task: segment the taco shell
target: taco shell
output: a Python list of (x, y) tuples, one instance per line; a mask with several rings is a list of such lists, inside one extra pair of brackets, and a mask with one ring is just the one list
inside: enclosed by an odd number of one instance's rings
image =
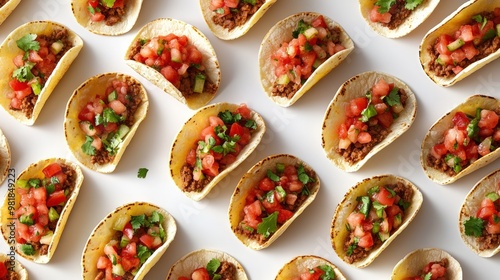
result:
[[(64, 122), (64, 128), (66, 141), (70, 150), (76, 159), (85, 166), (93, 170), (103, 173), (108, 173), (113, 172), (120, 160), (126, 148), (132, 139), (140, 124), (147, 115), (149, 103), (147, 93), (141, 83), (131, 76), (125, 74), (110, 72), (91, 77), (78, 87), (72, 95), (67, 104)], [(109, 81), (116, 79), (140, 86), (140, 91), (139, 96), (142, 101), (135, 112), (134, 119), (135, 121), (127, 134), (120, 144), (117, 152), (112, 162), (101, 165), (91, 162), (91, 157), (83, 152), (81, 147), (85, 142), (86, 134), (80, 128), (78, 114), (87, 103), (97, 95), (101, 95), (105, 92)]]
[(488, 249), (481, 249), (479, 240), (474, 236), (467, 236), (465, 233), (464, 222), (470, 217), (475, 217), (481, 207), (481, 203), (487, 193), (496, 192), (500, 186), (500, 168), (481, 179), (466, 196), (459, 213), (459, 224), (460, 234), (465, 244), (475, 253), (482, 257), (491, 257), (500, 252), (500, 244), (496, 248)]
[(423, 140), (420, 160), (425, 173), (431, 180), (439, 184), (444, 185), (449, 184), (470, 173), (492, 162), (500, 157), (500, 147), (485, 156), (480, 157), (479, 159), (453, 176), (450, 176), (440, 171), (430, 167), (427, 163), (427, 158), (432, 148), (437, 144), (443, 140), (445, 131), (449, 128), (453, 128), (452, 119), (456, 112), (461, 111), (466, 114), (474, 116), (477, 108), (493, 110), (500, 107), (500, 100), (493, 97), (482, 95), (472, 95), (463, 102), (440, 118), (429, 130)]
[(259, 10), (248, 19), (247, 22), (240, 26), (236, 27), (230, 31), (227, 29), (215, 23), (212, 19), (214, 14), (212, 10), (210, 10), (210, 0), (200, 0), (199, 2), (203, 16), (209, 28), (214, 35), (220, 39), (225, 40), (232, 40), (240, 37), (247, 33), (251, 28), (267, 11), (277, 0), (265, 0), (264, 4), (259, 8)]
[(8, 0), (0, 9), (0, 25), (2, 24), (4, 20), (8, 17), (17, 6), (20, 2), (22, 0)]
[(439, 4), (440, 0), (427, 0), (415, 8), (409, 16), (405, 19), (403, 23), (396, 28), (392, 30), (384, 26), (377, 22), (372, 22), (370, 19), (370, 12), (377, 1), (378, 0), (359, 0), (359, 6), (361, 14), (363, 18), (372, 29), (378, 34), (388, 38), (397, 38), (402, 37), (408, 34), (418, 27), (422, 23), (429, 17), (436, 7)]
[(412, 183), (404, 178), (393, 175), (381, 175), (365, 179), (348, 190), (343, 199), (338, 205), (335, 211), (332, 222), (331, 231), (331, 240), (333, 248), (341, 260), (345, 261), (346, 253), (344, 247), (345, 241), (349, 236), (349, 232), (346, 228), (347, 218), (357, 205), (356, 198), (367, 194), (368, 190), (374, 186), (383, 186), (389, 184), (394, 184), (400, 182), (413, 189), (413, 196), (411, 204), (406, 210), (402, 223), (398, 229), (390, 235), (388, 239), (383, 242), (381, 246), (370, 251), (366, 258), (352, 263), (351, 265), (358, 268), (362, 268), (367, 266), (372, 263), (377, 256), (403, 231), (416, 216), (423, 202), (423, 196), (419, 189)]
[(340, 40), (345, 49), (336, 53), (325, 61), (317, 68), (313, 72), (291, 98), (272, 95), (273, 85), (276, 79), (274, 72), (275, 67), (272, 61), (271, 56), (276, 49), (278, 49), (283, 42), (288, 42), (293, 38), (292, 33), (296, 28), (297, 24), (301, 19), (307, 22), (312, 22), (315, 18), (322, 14), (311, 12), (302, 12), (290, 16), (276, 23), (268, 32), (265, 36), (261, 44), (258, 54), (261, 84), (266, 95), (275, 103), (283, 107), (287, 107), (293, 104), (312, 87), (345, 59), (354, 48), (354, 44), (346, 32), (340, 25), (324, 15), (323, 16), (326, 23), (330, 29), (334, 27), (339, 27), (341, 31)]
[(438, 262), (445, 257), (448, 261), (448, 266), (446, 270), (447, 280), (462, 280), (462, 270), (459, 262), (448, 253), (440, 249), (434, 248), (422, 248), (409, 253), (397, 263), (392, 272), (391, 280), (399, 280), (410, 279), (410, 277), (418, 276), (426, 265), (431, 262)]
[(96, 264), (100, 256), (104, 254), (104, 247), (111, 239), (114, 236), (115, 232), (112, 228), (117, 218), (123, 215), (135, 216), (145, 214), (150, 215), (153, 211), (157, 211), (163, 215), (163, 226), (166, 236), (166, 241), (158, 248), (154, 252), (139, 269), (133, 280), (141, 280), (158, 261), (165, 252), (176, 235), (177, 227), (175, 220), (167, 211), (155, 205), (145, 202), (133, 202), (118, 207), (109, 214), (95, 227), (86, 243), (82, 256), (82, 267), (83, 275), (82, 279), (87, 280), (94, 280), (98, 273)]
[(108, 35), (112, 36), (126, 33), (132, 29), (138, 18), (142, 5), (143, 0), (125, 0), (125, 15), (123, 15), (120, 21), (110, 26), (106, 25), (105, 20), (98, 22), (91, 21), (91, 16), (88, 7), (88, 0), (71, 0), (71, 6), (74, 18), (81, 26), (94, 33), (102, 35)]
[[(218, 60), (215, 51), (207, 37), (197, 28), (185, 22), (171, 18), (161, 18), (150, 22), (140, 29), (132, 41), (124, 57), (126, 64), (139, 74), (164, 91), (169, 94), (182, 103), (187, 105), (191, 109), (198, 109), (206, 104), (214, 98), (220, 85), (221, 73)], [(208, 76), (208, 78), (214, 85), (216, 89), (214, 95), (207, 92), (200, 93), (188, 98), (184, 97), (181, 92), (158, 71), (142, 63), (136, 61), (130, 58), (136, 42), (141, 39), (149, 39), (157, 36), (170, 34), (171, 33), (178, 35), (186, 35), (188, 38), (188, 43), (194, 45), (202, 53), (203, 57), (202, 63)]]
[(335, 273), (335, 280), (346, 280), (346, 278), (338, 268), (334, 264), (327, 260), (321, 257), (310, 255), (305, 255), (303, 256), (298, 256), (293, 259), (284, 265), (280, 270), (275, 280), (285, 280), (296, 279), (293, 277), (298, 277), (301, 273), (306, 272), (315, 267), (324, 265), (328, 265), (332, 267)]
[(236, 237), (246, 246), (251, 249), (256, 250), (264, 249), (273, 243), (291, 224), (314, 200), (320, 188), (320, 180), (316, 173), (314, 177), (315, 182), (311, 186), (309, 190), (309, 196), (295, 212), (291, 218), (282, 225), (262, 244), (257, 241), (237, 232), (238, 225), (242, 219), (243, 210), (246, 204), (246, 197), (250, 190), (256, 186), (263, 177), (265, 177), (268, 169), (273, 170), (278, 162), (287, 165), (294, 165), (301, 164), (306, 169), (313, 170), (307, 163), (292, 155), (286, 154), (276, 154), (263, 159), (250, 168), (243, 176), (238, 183), (230, 201), (228, 214), (231, 228)]
[(176, 136), (171, 148), (169, 165), (171, 176), (176, 185), (185, 195), (194, 200), (198, 201), (202, 199), (226, 176), (249, 156), (256, 148), (260, 142), (266, 130), (266, 126), (262, 117), (256, 112), (252, 110), (252, 119), (257, 123), (257, 128), (254, 132), (250, 141), (241, 151), (237, 157), (235, 162), (229, 165), (216, 176), (199, 192), (183, 192), (183, 183), (181, 175), (182, 168), (186, 162), (186, 158), (194, 144), (197, 142), (203, 129), (209, 125), (208, 116), (217, 116), (218, 113), (227, 110), (233, 112), (240, 106), (236, 104), (222, 102), (206, 106), (200, 109), (189, 119), (186, 122)]
[(438, 85), (445, 87), (450, 86), (463, 79), (473, 73), (500, 56), (500, 49), (482, 59), (476, 61), (465, 68), (456, 75), (448, 77), (439, 77), (429, 70), (429, 65), (431, 58), (427, 51), (427, 48), (435, 43), (441, 34), (448, 34), (452, 35), (461, 25), (471, 21), (472, 17), (484, 11), (493, 11), (494, 8), (500, 6), (500, 0), (470, 0), (463, 4), (455, 11), (434, 27), (425, 35), (420, 45), (419, 52), (420, 62), (425, 73), (432, 81)]
[(3, 262), (9, 261), (7, 268), (10, 269), (12, 264), (10, 262), (14, 261), (13, 262), (15, 263), (13, 269), (18, 275), (19, 276), (19, 280), (28, 280), (28, 274), (27, 270), (19, 261), (15, 260), (15, 256), (14, 255), (14, 260), (12, 260), (12, 256), (9, 256), (3, 253), (0, 253), (0, 262), (5, 263)]
[[(25, 255), (20, 249), (20, 244), (16, 242), (16, 253), (26, 259), (38, 263), (48, 263), (55, 252), (72, 209), (75, 203), (84, 179), (84, 177), (80, 167), (76, 164), (63, 158), (48, 158), (32, 164), (18, 175), (17, 180), (24, 179), (44, 177), (42, 170), (48, 165), (55, 162), (66, 165), (73, 169), (75, 172), (75, 176), (74, 189), (68, 197), (60, 216), (53, 234), (52, 240), (48, 248), (48, 253), (45, 255), (39, 255), (38, 251), (35, 255)], [(11, 238), (9, 225), (12, 221), (12, 212), (9, 208), (14, 207), (15, 209), (19, 208), (21, 197), (16, 191), (11, 192), (9, 191), (6, 195), (1, 210), (1, 214), (0, 218), (2, 235), (7, 243), (9, 244), (9, 238)], [(15, 193), (15, 204), (13, 207), (9, 198), (10, 193)]]
[[(390, 144), (409, 129), (416, 117), (417, 105), (417, 101), (415, 95), (408, 85), (395, 77), (384, 73), (371, 71), (362, 73), (355, 76), (344, 82), (338, 90), (326, 111), (322, 127), (322, 146), (328, 159), (336, 166), (343, 171), (352, 172), (356, 171), (362, 167), (371, 157)], [(406, 93), (407, 97), (405, 108), (391, 126), (391, 130), (384, 140), (375, 145), (371, 150), (364, 158), (353, 164), (349, 163), (342, 155), (336, 152), (339, 145), (338, 129), (342, 123), (346, 120), (345, 113), (345, 106), (351, 99), (364, 96), (369, 89), (381, 79), (383, 79), (388, 83), (394, 83), (395, 87), (402, 89)]]
[(0, 130), (0, 185), (1, 185), (7, 176), (11, 161), (11, 154), (9, 145), (7, 140), (1, 129)]
[(207, 263), (212, 259), (215, 258), (221, 261), (226, 261), (231, 263), (235, 265), (236, 271), (235, 280), (247, 280), (248, 278), (241, 264), (233, 257), (227, 253), (220, 251), (214, 250), (202, 249), (200, 250), (194, 251), (186, 255), (176, 262), (170, 269), (166, 280), (178, 280), (178, 278), (182, 276), (189, 277), (194, 270), (201, 267), (206, 267)]
[[(73, 61), (78, 55), (83, 45), (82, 39), (75, 33), (61, 24), (49, 21), (36, 21), (29, 22), (19, 27), (9, 34), (0, 47), (0, 93), (0, 105), (11, 115), (17, 120), (27, 125), (33, 125), (48, 98)], [(57, 64), (51, 75), (47, 80), (45, 85), (39, 94), (36, 102), (34, 106), (32, 116), (28, 119), (21, 110), (10, 110), (10, 104), (11, 100), (3, 93), (11, 91), (9, 84), (10, 78), (16, 67), (12, 62), (14, 58), (23, 52), (16, 46), (16, 41), (25, 35), (29, 33), (50, 35), (53, 31), (58, 29), (65, 29), (68, 31), (69, 39), (72, 43), (73, 47), (67, 51)]]

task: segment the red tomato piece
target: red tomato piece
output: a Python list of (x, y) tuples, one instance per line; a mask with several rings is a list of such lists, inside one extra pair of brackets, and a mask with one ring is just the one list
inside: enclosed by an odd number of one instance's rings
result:
[(350, 108), (350, 111), (354, 117), (360, 116), (362, 111), (368, 106), (368, 98), (364, 97), (359, 97), (361, 98), (356, 98), (351, 100), (349, 104)]
[(373, 195), (374, 199), (384, 205), (389, 206), (393, 205), (397, 197), (390, 192), (384, 187), (381, 187), (379, 192), (378, 192)]
[(288, 220), (294, 215), (294, 212), (284, 209), (279, 209), (278, 212), (278, 216), (277, 221), (279, 224), (283, 224)]
[(60, 164), (55, 162), (45, 167), (42, 171), (44, 174), (46, 178), (48, 178), (52, 177), (57, 174), (62, 172), (62, 168)]
[(368, 232), (366, 234), (361, 237), (360, 237), (358, 242), (358, 246), (362, 248), (368, 248), (372, 247), (374, 243), (372, 234)]
[(105, 256), (100, 256), (97, 263), (97, 269), (105, 269), (109, 267), (110, 269), (112, 266), (112, 264), (109, 258)]
[(140, 259), (137, 257), (128, 257), (130, 256), (123, 257), (122, 255), (121, 262), (122, 266), (125, 271), (131, 271), (139, 267), (140, 263)]
[(58, 205), (65, 202), (66, 201), (66, 197), (64, 193), (64, 190), (58, 190), (60, 191), (56, 191), (49, 195), (48, 199), (47, 200), (47, 207), (57, 206)]
[(275, 184), (272, 180), (267, 177), (264, 177), (259, 183), (258, 188), (263, 191), (270, 191), (274, 189), (275, 188)]
[(9, 81), (9, 85), (13, 91), (18, 91), (23, 90), (29, 87), (28, 83), (26, 82), (21, 82), (14, 78), (15, 79), (13, 79)]
[(462, 112), (458, 112), (453, 116), (452, 121), (456, 127), (462, 130), (463, 130), (467, 128), (467, 126), (470, 122), (467, 116)]

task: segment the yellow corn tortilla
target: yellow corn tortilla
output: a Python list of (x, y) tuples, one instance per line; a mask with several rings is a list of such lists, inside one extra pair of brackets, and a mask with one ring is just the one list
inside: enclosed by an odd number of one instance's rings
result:
[(9, 145), (7, 139), (3, 133), (3, 132), (0, 128), (0, 185), (1, 185), (7, 176), (11, 161), (11, 154)]
[(189, 278), (193, 271), (198, 268), (202, 267), (206, 267), (208, 262), (212, 259), (217, 259), (222, 262), (222, 261), (226, 261), (231, 263), (235, 265), (236, 271), (235, 280), (247, 280), (248, 278), (242, 265), (233, 257), (227, 253), (222, 251), (205, 249), (194, 251), (184, 256), (175, 263), (173, 265), (170, 269), (166, 280), (178, 280), (179, 277), (184, 276)]
[(377, 1), (378, 0), (359, 0), (359, 6), (361, 14), (363, 18), (372, 29), (377, 33), (385, 37), (390, 38), (397, 38), (402, 37), (408, 34), (418, 27), (422, 23), (428, 18), (440, 2), (439, 0), (424, 0), (424, 2), (416, 7), (409, 16), (405, 19), (403, 23), (396, 28), (392, 30), (384, 26), (377, 22), (372, 22), (370, 19), (370, 12)]
[(8, 17), (17, 6), (20, 2), (22, 0), (10, 0), (5, 3), (0, 9), (0, 25), (2, 24), (4, 20)]
[(473, 95), (468, 98), (462, 103), (447, 113), (432, 125), (423, 140), (420, 160), (425, 173), (431, 180), (439, 184), (444, 185), (449, 184), (470, 173), (486, 165), (500, 157), (500, 149), (491, 152), (485, 156), (483, 156), (453, 176), (450, 176), (440, 171), (430, 167), (427, 163), (427, 158), (434, 145), (444, 141), (444, 134), (446, 130), (453, 127), (452, 119), (455, 113), (460, 111), (472, 116), (474, 116), (476, 112), (476, 108), (494, 110), (500, 106), (500, 100), (493, 97), (482, 95)]
[(142, 5), (143, 0), (125, 0), (125, 15), (123, 15), (120, 21), (111, 26), (106, 25), (104, 20), (100, 22), (92, 22), (90, 19), (91, 15), (88, 9), (88, 0), (71, 0), (71, 6), (74, 18), (79, 24), (88, 30), (94, 33), (102, 35), (108, 35), (112, 36), (126, 33), (132, 29), (136, 22), (138, 18)]
[(202, 191), (198, 192), (187, 192), (183, 191), (183, 183), (181, 175), (182, 168), (186, 162), (186, 158), (192, 148), (198, 141), (202, 130), (209, 125), (208, 116), (217, 116), (219, 112), (227, 110), (233, 112), (240, 106), (236, 104), (222, 102), (206, 106), (200, 109), (186, 122), (178, 133), (173, 142), (170, 153), (170, 174), (176, 185), (185, 195), (194, 200), (198, 201), (202, 199), (226, 176), (249, 156), (256, 148), (260, 142), (266, 130), (266, 126), (262, 117), (256, 112), (252, 110), (251, 114), (252, 118), (257, 124), (257, 128), (253, 133), (250, 141), (240, 152), (236, 159), (236, 161), (229, 165), (216, 176), (206, 185)]
[(342, 27), (331, 19), (324, 15), (323, 16), (326, 23), (330, 29), (334, 27), (339, 27), (341, 31), (340, 40), (345, 49), (336, 53), (325, 61), (316, 69), (302, 85), (298, 91), (290, 98), (272, 95), (272, 91), (274, 83), (277, 78), (274, 73), (275, 67), (272, 62), (271, 56), (276, 49), (278, 49), (283, 42), (288, 42), (292, 40), (292, 33), (296, 28), (298, 23), (301, 19), (307, 22), (312, 22), (315, 18), (322, 14), (311, 12), (302, 12), (290, 16), (276, 23), (268, 32), (265, 36), (261, 44), (258, 55), (259, 59), (259, 64), (261, 84), (267, 96), (275, 103), (283, 107), (287, 107), (293, 104), (321, 79), (344, 60), (354, 48), (354, 43)]
[[(170, 18), (161, 18), (150, 22), (140, 29), (136, 36), (133, 39), (124, 57), (125, 63), (135, 71), (155, 85), (182, 103), (187, 105), (191, 109), (198, 109), (212, 100), (215, 96), (220, 85), (221, 73), (218, 60), (215, 51), (207, 37), (196, 27), (182, 21)], [(188, 37), (188, 43), (196, 46), (203, 56), (202, 64), (204, 67), (209, 80), (214, 84), (216, 89), (214, 94), (210, 94), (206, 92), (194, 95), (188, 98), (184, 97), (181, 92), (158, 71), (151, 67), (130, 58), (135, 42), (141, 39), (149, 39), (157, 36), (170, 34), (172, 33), (178, 36), (185, 35)]]
[(495, 248), (480, 250), (480, 244), (475, 236), (466, 236), (465, 231), (464, 222), (471, 217), (475, 217), (481, 205), (482, 200), (485, 198), (485, 195), (491, 192), (497, 192), (500, 185), (500, 168), (484, 177), (478, 182), (466, 196), (460, 210), (459, 217), (459, 224), (460, 234), (465, 244), (475, 253), (482, 257), (491, 257), (500, 252), (500, 245)]
[(82, 254), (82, 279), (87, 280), (94, 280), (99, 272), (97, 268), (97, 262), (100, 256), (104, 255), (104, 247), (112, 238), (116, 231), (112, 229), (115, 222), (120, 216), (136, 216), (144, 214), (149, 215), (153, 212), (156, 211), (163, 215), (163, 221), (162, 226), (165, 231), (166, 237), (166, 241), (158, 248), (154, 252), (139, 269), (133, 280), (141, 280), (158, 261), (165, 252), (176, 235), (177, 227), (174, 218), (165, 210), (155, 205), (145, 202), (133, 202), (118, 207), (109, 214), (95, 227), (87, 241)]
[(305, 255), (303, 256), (298, 256), (293, 259), (284, 265), (280, 270), (275, 280), (287, 280), (294, 279), (294, 277), (298, 277), (302, 273), (307, 272), (311, 269), (319, 266), (326, 265), (331, 266), (335, 274), (335, 280), (346, 280), (346, 278), (338, 268), (334, 264), (327, 260), (321, 257), (312, 255)]
[(286, 165), (296, 165), (301, 164), (307, 170), (313, 170), (307, 163), (292, 155), (286, 154), (276, 154), (265, 158), (257, 163), (248, 170), (239, 181), (230, 201), (228, 213), (231, 228), (236, 237), (246, 246), (251, 249), (256, 250), (264, 249), (273, 243), (307, 207), (315, 198), (320, 188), (320, 178), (315, 173), (314, 182), (310, 185), (309, 196), (295, 212), (293, 216), (277, 229), (265, 242), (261, 244), (257, 241), (237, 232), (236, 230), (243, 217), (243, 210), (246, 204), (246, 199), (248, 192), (258, 184), (261, 179), (265, 177), (268, 169), (275, 170), (276, 163), (282, 163)]
[[(322, 129), (322, 145), (328, 159), (336, 166), (342, 170), (349, 172), (354, 172), (361, 168), (371, 157), (390, 144), (409, 129), (416, 117), (417, 105), (417, 101), (414, 93), (404, 82), (393, 76), (384, 73), (371, 71), (362, 73), (355, 76), (346, 81), (339, 89), (333, 99), (330, 103), (325, 114)], [(351, 165), (341, 154), (336, 152), (339, 145), (338, 129), (345, 120), (345, 105), (354, 98), (363, 97), (372, 86), (381, 79), (383, 79), (388, 83), (394, 83), (395, 87), (402, 89), (406, 93), (407, 97), (405, 108), (391, 126), (391, 132), (387, 135), (385, 139), (373, 147), (371, 151), (361, 160)]]
[(397, 263), (392, 272), (391, 280), (404, 280), (410, 277), (418, 276), (426, 265), (431, 262), (438, 262), (445, 257), (448, 261), (448, 266), (446, 270), (447, 280), (462, 280), (462, 270), (459, 262), (448, 253), (440, 249), (434, 248), (424, 248), (422, 249), (418, 249), (409, 253)]
[(246, 23), (240, 26), (236, 27), (230, 31), (223, 27), (214, 23), (212, 19), (214, 12), (209, 8), (211, 0), (200, 0), (199, 2), (202, 13), (206, 23), (213, 34), (220, 39), (225, 40), (232, 40), (240, 37), (247, 33), (251, 28), (267, 11), (277, 0), (266, 0), (264, 4), (260, 7), (258, 11), (249, 18)]
[[(53, 234), (52, 240), (49, 246), (47, 255), (39, 255), (37, 251), (34, 256), (26, 255), (19, 249), (21, 244), (17, 243), (15, 247), (16, 253), (26, 259), (38, 263), (48, 263), (55, 252), (69, 216), (78, 196), (84, 177), (80, 167), (76, 164), (63, 158), (48, 158), (32, 164), (18, 175), (17, 180), (23, 179), (27, 180), (31, 178), (43, 178), (44, 176), (42, 172), (43, 169), (50, 164), (55, 162), (66, 165), (75, 171), (75, 176), (74, 189), (71, 194), (67, 194), (67, 200), (61, 213)], [(8, 225), (13, 222), (12, 217), (13, 210), (9, 209), (13, 206), (9, 204), (9, 195), (15, 194), (15, 201), (14, 210), (20, 207), (21, 196), (15, 191), (15, 186), (12, 192), (7, 192), (1, 210), (1, 216), (0, 218), (2, 234), (6, 242), (9, 244), (9, 238), (11, 238), (11, 230)]]
[(403, 222), (395, 232), (391, 233), (390, 237), (377, 248), (370, 251), (366, 258), (354, 262), (349, 265), (359, 268), (365, 267), (372, 263), (377, 256), (403, 231), (416, 216), (423, 202), (423, 196), (419, 189), (412, 183), (406, 179), (393, 175), (380, 175), (365, 179), (348, 190), (343, 199), (338, 205), (334, 214), (331, 227), (331, 240), (333, 248), (341, 260), (345, 261), (347, 254), (344, 248), (345, 241), (349, 236), (349, 231), (346, 229), (347, 219), (350, 213), (354, 211), (357, 205), (357, 197), (366, 195), (369, 189), (375, 186), (383, 186), (389, 184), (394, 184), (400, 182), (413, 189), (413, 197), (410, 205), (404, 213)]
[(10, 270), (12, 266), (12, 262), (14, 262), (14, 265), (13, 270), (18, 274), (19, 278), (19, 280), (28, 280), (28, 273), (26, 269), (20, 262), (15, 259), (15, 256), (9, 256), (3, 253), (0, 253), (0, 262), (10, 261), (9, 262), (8, 266), (7, 264), (7, 269)]
[(460, 26), (471, 21), (472, 17), (484, 11), (493, 11), (494, 8), (500, 6), (500, 0), (470, 0), (462, 5), (455, 11), (434, 27), (426, 34), (421, 43), (419, 49), (419, 55), (421, 64), (424, 71), (433, 82), (444, 87), (450, 86), (463, 79), (473, 73), (500, 56), (500, 49), (486, 57), (475, 62), (469, 65), (456, 75), (447, 78), (445, 77), (439, 77), (429, 70), (430, 56), (427, 51), (427, 47), (434, 45), (439, 36), (443, 34), (448, 34), (453, 35)]
[[(67, 104), (64, 123), (64, 128), (66, 141), (70, 150), (77, 160), (85, 166), (93, 170), (103, 173), (109, 173), (114, 171), (124, 153), (126, 148), (132, 139), (140, 124), (147, 115), (149, 104), (147, 92), (139, 81), (132, 77), (125, 74), (110, 72), (91, 77), (77, 88), (72, 95)], [(135, 121), (127, 134), (120, 144), (117, 152), (112, 162), (101, 165), (91, 163), (91, 156), (84, 153), (81, 147), (85, 142), (86, 134), (80, 129), (78, 115), (82, 108), (97, 95), (103, 95), (108, 86), (108, 82), (115, 79), (123, 80), (130, 84), (139, 85), (141, 90), (139, 96), (142, 101), (135, 113), (134, 117)]]
[[(75, 33), (61, 24), (49, 21), (36, 21), (29, 22), (17, 28), (9, 34), (0, 47), (0, 105), (11, 115), (17, 120), (27, 125), (33, 125), (48, 98), (73, 61), (78, 55), (83, 45), (82, 39)], [(73, 47), (67, 51), (57, 64), (57, 65), (48, 79), (45, 85), (39, 94), (33, 110), (32, 116), (28, 119), (21, 110), (10, 110), (10, 104), (11, 100), (6, 96), (6, 92), (12, 91), (9, 85), (12, 73), (16, 68), (12, 60), (23, 51), (17, 47), (16, 42), (28, 33), (49, 35), (55, 30), (64, 28), (68, 31), (69, 39), (72, 43)]]

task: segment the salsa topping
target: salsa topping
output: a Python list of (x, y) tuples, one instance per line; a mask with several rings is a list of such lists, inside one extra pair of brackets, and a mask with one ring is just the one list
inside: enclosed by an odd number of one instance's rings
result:
[(378, 22), (382, 25), (392, 30), (400, 26), (411, 14), (418, 6), (422, 4), (426, 0), (377, 0), (370, 12), (369, 16), (371, 22)]
[(322, 15), (320, 15), (311, 22), (307, 22), (301, 19), (292, 34), (294, 38), (289, 42), (282, 42), (279, 48), (271, 54), (271, 59), (275, 68), (274, 72), (276, 79), (273, 86), (272, 93), (275, 96), (282, 96), (287, 98), (291, 98), (314, 71), (317, 68), (330, 57), (336, 53), (345, 49), (340, 40), (341, 33), (341, 29), (338, 27), (329, 28)]
[(212, 19), (214, 23), (221, 26), (229, 31), (233, 29), (246, 23), (248, 19), (250, 19), (252, 15), (256, 13), (259, 9), (267, 0), (211, 0), (209, 8), (213, 11), (214, 15), (213, 15)]
[(196, 269), (191, 273), (190, 277), (182, 276), (178, 277), (178, 280), (197, 280), (201, 279), (206, 280), (236, 280), (236, 268), (234, 264), (230, 262), (226, 261), (221, 261), (218, 259), (214, 258), (209, 261), (205, 267), (200, 267)]
[(13, 269), (11, 263), (10, 265), (10, 260), (7, 260), (3, 262), (0, 262), (0, 280), (20, 280), (20, 278), (17, 272)]
[(125, 14), (125, 4), (126, 0), (88, 0), (87, 9), (91, 16), (90, 19), (93, 22), (98, 22), (105, 21), (105, 25), (111, 26), (122, 20), (122, 18)]
[(447, 268), (449, 263), (448, 259), (444, 258), (439, 261), (433, 261), (428, 263), (423, 269), (419, 276), (409, 277), (408, 277), (403, 280), (444, 280), (448, 279), (447, 272)]
[(323, 265), (317, 266), (313, 268), (309, 268), (308, 270), (301, 273), (300, 276), (295, 277), (290, 280), (332, 280), (336, 279), (336, 277), (334, 269), (329, 265), (324, 264), (326, 265)]

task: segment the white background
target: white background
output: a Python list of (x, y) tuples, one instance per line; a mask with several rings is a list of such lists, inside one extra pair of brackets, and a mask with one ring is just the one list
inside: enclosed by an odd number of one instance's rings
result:
[[(493, 279), (498, 276), (500, 255), (487, 259), (479, 258), (463, 244), (458, 231), (458, 211), (466, 194), (479, 179), (500, 167), (497, 161), (448, 186), (436, 185), (425, 176), (419, 162), (420, 144), (426, 132), (438, 118), (476, 92), (499, 97), (498, 69), (500, 61), (495, 61), (451, 88), (442, 88), (434, 84), (422, 71), (418, 58), (418, 47), (425, 33), (465, 1), (443, 0), (432, 15), (412, 33), (400, 39), (388, 39), (375, 34), (361, 18), (357, 1), (305, 0), (279, 0), (246, 35), (233, 41), (220, 41), (209, 31), (196, 0), (145, 1), (135, 27), (126, 35), (111, 37), (96, 35), (79, 26), (72, 16), (69, 0), (46, 1), (24, 0), (0, 27), (1, 42), (16, 27), (30, 20), (54, 20), (69, 27), (81, 36), (85, 44), (81, 52), (50, 97), (34, 126), (23, 126), (0, 109), (0, 126), (9, 140), (13, 156), (12, 165), (17, 175), (31, 163), (47, 157), (66, 157), (74, 160), (66, 146), (63, 130), (63, 120), (66, 104), (74, 89), (91, 76), (112, 71), (127, 73), (139, 79), (148, 90), (150, 106), (148, 115), (130, 144), (116, 170), (111, 174), (102, 174), (83, 168), (85, 180), (56, 252), (49, 264), (35, 264), (20, 258), (29, 271), (30, 279), (77, 279), (81, 273), (80, 259), (86, 240), (97, 223), (117, 206), (137, 200), (146, 201), (162, 206), (175, 217), (178, 227), (177, 235), (167, 251), (144, 279), (165, 279), (171, 265), (186, 253), (203, 248), (224, 250), (240, 260), (251, 280), (273, 279), (283, 264), (298, 255), (315, 254), (328, 259), (338, 266), (349, 279), (388, 279), (395, 264), (411, 250), (426, 247), (439, 247), (449, 252), (461, 263), (465, 279)], [(217, 52), (222, 72), (222, 82), (218, 94), (211, 103), (220, 102), (246, 103), (262, 115), (267, 123), (267, 132), (257, 150), (201, 202), (193, 202), (181, 193), (170, 178), (168, 162), (171, 143), (180, 128), (193, 112), (128, 68), (123, 61), (124, 52), (137, 31), (148, 22), (159, 17), (172, 17), (197, 26), (209, 39)], [(418, 114), (413, 126), (392, 144), (375, 156), (356, 173), (345, 173), (333, 166), (327, 159), (321, 146), (321, 126), (326, 109), (340, 85), (350, 77), (368, 70), (382, 71), (396, 76), (406, 82), (415, 92), (418, 102)], [(355, 49), (348, 58), (291, 107), (282, 108), (271, 102), (261, 89), (257, 60), (260, 42), (272, 25), (287, 16), (302, 11), (321, 12), (343, 26), (355, 43)], [(316, 199), (276, 242), (266, 249), (259, 251), (248, 249), (237, 240), (230, 230), (227, 213), (230, 197), (241, 176), (254, 164), (265, 157), (277, 153), (290, 153), (306, 161), (315, 169), (321, 180), (321, 189)], [(424, 196), (422, 208), (413, 223), (367, 268), (359, 269), (347, 265), (337, 257), (330, 244), (330, 225), (336, 206), (350, 187), (365, 178), (389, 172), (410, 179), (420, 188)], [(146, 179), (136, 178), (137, 170), (142, 167), (150, 169)], [(5, 181), (0, 189), (0, 195), (4, 196), (8, 186)], [(6, 242), (0, 241), (0, 249), (7, 253)]]

